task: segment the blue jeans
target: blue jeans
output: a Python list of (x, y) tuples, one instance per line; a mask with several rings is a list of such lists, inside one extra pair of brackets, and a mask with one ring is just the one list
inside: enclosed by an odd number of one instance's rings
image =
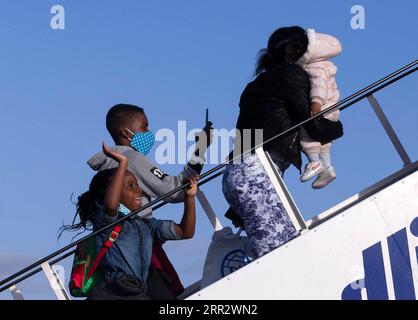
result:
[(241, 163), (237, 164), (231, 163), (226, 168), (223, 177), (223, 192), (226, 199), (232, 209), (239, 215), (243, 222), (247, 234), (250, 239), (253, 253), (257, 258), (284, 244), (293, 238), (298, 234), (260, 161), (256, 155), (246, 155)]

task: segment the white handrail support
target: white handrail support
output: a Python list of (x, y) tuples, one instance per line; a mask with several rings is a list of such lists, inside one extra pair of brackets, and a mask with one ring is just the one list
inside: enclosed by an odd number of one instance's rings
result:
[(256, 153), (259, 159), (271, 181), (285, 209), (297, 231), (301, 232), (307, 229), (306, 223), (303, 217), (298, 209), (285, 184), (280, 174), (276, 169), (268, 154), (260, 147), (255, 150)]
[(215, 231), (219, 231), (223, 228), (217, 216), (205, 195), (199, 188), (197, 192), (196, 196), (207, 216)]
[(17, 285), (14, 285), (10, 287), (9, 290), (12, 295), (15, 301), (16, 300), (24, 300), (24, 298), (21, 292), (16, 286)]
[(402, 160), (404, 164), (404, 166), (409, 165), (411, 161), (408, 155), (399, 139), (390, 123), (382, 109), (376, 98), (371, 93), (367, 98), (378, 118), (391, 141)]

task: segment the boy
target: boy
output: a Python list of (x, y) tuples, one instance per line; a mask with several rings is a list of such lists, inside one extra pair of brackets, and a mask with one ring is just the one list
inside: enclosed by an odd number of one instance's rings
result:
[[(154, 140), (152, 132), (148, 130), (149, 123), (143, 108), (127, 104), (119, 104), (112, 107), (108, 112), (106, 118), (106, 126), (115, 143), (114, 151), (121, 153), (127, 157), (129, 161), (128, 170), (134, 173), (143, 192), (142, 204), (145, 205), (150, 202), (151, 197), (159, 197), (180, 186), (191, 177), (199, 175), (203, 167), (203, 155), (211, 142), (209, 138), (211, 123), (202, 130), (206, 135), (206, 144), (200, 144), (196, 149), (194, 161), (189, 162), (178, 176), (171, 176), (166, 174), (152, 161), (145, 157), (152, 147)], [(88, 160), (88, 164), (93, 170), (98, 171), (115, 167), (118, 165), (114, 160), (99, 152)], [(167, 202), (174, 203), (183, 202), (184, 192), (180, 191), (166, 198)], [(151, 208), (147, 208), (146, 214), (151, 214)]]

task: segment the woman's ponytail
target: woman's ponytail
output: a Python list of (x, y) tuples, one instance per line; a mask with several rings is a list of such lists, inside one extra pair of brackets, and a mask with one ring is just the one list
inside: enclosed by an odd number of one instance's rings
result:
[(271, 55), (269, 54), (267, 49), (265, 48), (260, 50), (257, 62), (255, 74), (257, 75), (264, 71), (265, 70), (269, 69), (274, 65), (274, 61)]

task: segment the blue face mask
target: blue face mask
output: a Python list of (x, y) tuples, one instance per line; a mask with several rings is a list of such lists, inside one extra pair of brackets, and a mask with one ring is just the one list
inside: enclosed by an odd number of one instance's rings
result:
[(121, 203), (120, 202), (118, 210), (119, 212), (120, 213), (124, 215), (129, 215), (127, 214), (131, 213), (131, 210), (129, 209)]
[(142, 132), (136, 132), (134, 133), (128, 129), (127, 130), (134, 136), (130, 139), (130, 143), (133, 148), (137, 151), (144, 155), (148, 154), (152, 148), (155, 142), (155, 138), (154, 134), (150, 131)]

